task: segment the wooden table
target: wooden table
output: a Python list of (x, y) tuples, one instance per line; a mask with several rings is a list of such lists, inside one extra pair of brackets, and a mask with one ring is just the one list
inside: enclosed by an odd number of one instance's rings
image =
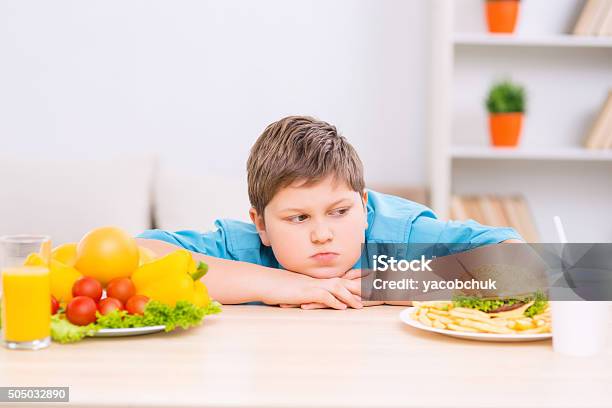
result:
[[(127, 338), (88, 339), (77, 344), (65, 345), (53, 344), (49, 349), (37, 352), (0, 350), (0, 386), (70, 386), (70, 406), (132, 406), (279, 407), (283, 406), (376, 407), (517, 407), (612, 406), (612, 346), (594, 358), (572, 358), (553, 353), (550, 341), (526, 343), (487, 343), (456, 339), (420, 331), (402, 324), (397, 317), (402, 307), (384, 306), (342, 311), (324, 310), (306, 311), (263, 306), (225, 306), (222, 314), (207, 318), (204, 325), (191, 330)], [(612, 332), (612, 322), (607, 323)]]

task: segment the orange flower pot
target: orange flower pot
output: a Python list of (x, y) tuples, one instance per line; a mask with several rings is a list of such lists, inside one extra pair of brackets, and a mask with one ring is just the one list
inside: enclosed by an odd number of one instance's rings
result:
[(488, 29), (490, 33), (513, 33), (515, 28), (520, 6), (520, 0), (486, 0), (486, 12)]
[(489, 119), (491, 141), (493, 146), (502, 147), (514, 147), (518, 145), (521, 132), (523, 117), (523, 113), (519, 112), (514, 113), (504, 113), (490, 114)]

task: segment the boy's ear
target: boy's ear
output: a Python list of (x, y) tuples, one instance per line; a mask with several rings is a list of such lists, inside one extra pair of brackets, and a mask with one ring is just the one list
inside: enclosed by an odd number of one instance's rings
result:
[(265, 223), (263, 217), (257, 213), (256, 209), (252, 207), (249, 211), (249, 214), (252, 221), (256, 228), (262, 242), (266, 246), (270, 246), (270, 242), (267, 236), (267, 233), (265, 227)]

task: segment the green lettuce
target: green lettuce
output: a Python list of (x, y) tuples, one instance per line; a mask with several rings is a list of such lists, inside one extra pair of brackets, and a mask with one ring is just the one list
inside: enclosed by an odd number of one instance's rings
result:
[(523, 303), (535, 302), (524, 313), (528, 318), (543, 312), (548, 304), (548, 300), (542, 291), (538, 291), (532, 296), (528, 296), (512, 298), (498, 299), (484, 299), (474, 296), (457, 296), (453, 297), (453, 305), (456, 307), (462, 307), (476, 309), (484, 312), (488, 312), (499, 308), (506, 305), (510, 306), (520, 302)]
[(51, 316), (51, 340), (64, 344), (78, 341), (87, 336), (93, 336), (99, 329), (96, 324), (93, 323), (85, 326), (80, 326), (72, 324), (65, 318), (58, 314), (56, 314)]
[(548, 304), (548, 301), (546, 297), (543, 292), (537, 291), (533, 300), (534, 304), (527, 309), (524, 314), (528, 317), (532, 317), (539, 314), (543, 313), (546, 308)]
[(203, 320), (204, 316), (221, 312), (220, 304), (215, 301), (210, 302), (206, 307), (199, 307), (186, 301), (178, 301), (174, 307), (169, 306), (158, 301), (152, 300), (147, 305), (143, 315), (130, 315), (125, 311), (116, 310), (105, 315), (96, 314), (98, 315), (97, 325), (101, 328), (128, 328), (163, 325), (165, 326), (165, 331), (169, 332), (179, 327), (186, 329), (201, 324)]
[(135, 328), (139, 327), (163, 325), (166, 332), (174, 330), (178, 327), (185, 329), (202, 324), (204, 316), (221, 312), (221, 306), (217, 301), (212, 301), (205, 307), (200, 307), (185, 301), (178, 301), (174, 307), (169, 306), (158, 301), (153, 300), (148, 302), (143, 315), (131, 315), (124, 311), (116, 310), (105, 315), (96, 313), (97, 322), (86, 326), (78, 326), (71, 323), (60, 314), (53, 315), (51, 321), (51, 336), (54, 341), (61, 343), (69, 343), (78, 341), (88, 336), (92, 336), (100, 329)]

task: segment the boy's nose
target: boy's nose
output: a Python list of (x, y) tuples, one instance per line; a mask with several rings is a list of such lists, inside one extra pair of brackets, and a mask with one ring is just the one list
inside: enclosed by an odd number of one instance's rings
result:
[(332, 230), (322, 225), (318, 225), (311, 233), (311, 241), (314, 243), (324, 243), (329, 241), (333, 239), (333, 235)]

